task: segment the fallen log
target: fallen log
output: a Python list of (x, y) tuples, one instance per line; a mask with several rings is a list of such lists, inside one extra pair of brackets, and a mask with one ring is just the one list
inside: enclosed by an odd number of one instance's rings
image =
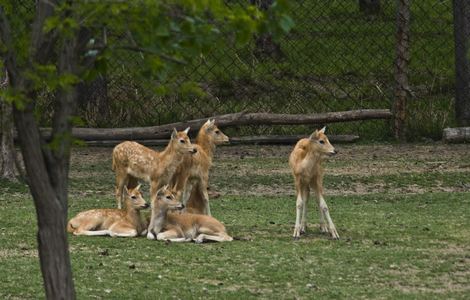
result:
[(459, 127), (457, 128), (445, 128), (443, 131), (443, 140), (446, 142), (451, 143), (455, 143), (470, 142), (470, 127)]
[[(387, 119), (393, 117), (389, 109), (364, 109), (359, 110), (310, 114), (283, 114), (261, 113), (251, 113), (241, 112), (216, 116), (211, 118), (216, 119), (216, 124), (221, 128), (232, 126), (249, 125), (286, 125), (309, 124), (326, 124), (338, 122), (377, 119)], [(173, 129), (181, 130), (191, 126), (192, 132), (196, 132), (207, 120), (207, 118), (149, 127), (117, 128), (73, 128), (72, 134), (75, 138), (87, 141), (110, 140), (135, 140), (158, 139), (166, 138), (170, 137)], [(46, 137), (50, 136), (51, 130), (46, 128), (41, 130), (42, 134)]]
[[(256, 144), (260, 145), (271, 144), (295, 144), (298, 140), (308, 136), (300, 135), (294, 135), (282, 136), (276, 135), (274, 136), (256, 136), (236, 137), (230, 138), (230, 142), (228, 145)], [(360, 137), (356, 135), (328, 135), (330, 142), (335, 143), (349, 143), (357, 141)], [(118, 144), (124, 140), (97, 140), (95, 141), (85, 141), (85, 144), (89, 146), (104, 147), (113, 147)], [(134, 140), (142, 145), (149, 146), (167, 146), (169, 139), (149, 139), (145, 140)]]

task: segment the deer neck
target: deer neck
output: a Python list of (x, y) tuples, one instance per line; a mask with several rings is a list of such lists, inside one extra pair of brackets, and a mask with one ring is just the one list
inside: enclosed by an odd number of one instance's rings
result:
[(155, 212), (153, 215), (154, 219), (154, 227), (153, 229), (156, 234), (160, 232), (163, 228), (167, 221), (168, 208), (163, 208), (158, 205), (155, 208), (154, 206)]
[(132, 205), (129, 200), (128, 202), (127, 200), (126, 207), (124, 208), (125, 214), (125, 218), (129, 221), (136, 227), (138, 227), (141, 222), (141, 218), (140, 211), (132, 207)]
[(197, 136), (196, 139), (195, 143), (199, 145), (204, 152), (206, 153), (210, 160), (212, 160), (214, 154), (215, 148), (216, 147), (214, 142), (209, 137), (209, 136), (202, 131), (200, 131)]
[(174, 173), (177, 167), (180, 163), (184, 154), (176, 150), (174, 146), (172, 140), (165, 149), (165, 150), (160, 153), (159, 156), (159, 163), (161, 167), (171, 173)]

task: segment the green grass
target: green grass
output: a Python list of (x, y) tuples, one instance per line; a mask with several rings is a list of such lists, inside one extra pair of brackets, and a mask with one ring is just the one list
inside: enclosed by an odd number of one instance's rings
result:
[[(103, 237), (69, 237), (74, 277), (78, 299), (104, 298), (109, 299), (238, 299), (385, 298), (389, 299), (446, 298), (464, 299), (470, 297), (470, 244), (470, 185), (468, 146), (422, 145), (411, 146), (396, 145), (340, 146), (342, 155), (327, 163), (326, 199), (341, 238), (336, 242), (318, 231), (314, 200), (309, 203), (310, 226), (306, 235), (296, 242), (291, 239), (295, 217), (295, 199), (285, 155), (291, 147), (252, 147), (224, 148), (218, 151), (211, 181), (213, 187), (233, 185), (222, 197), (211, 202), (213, 214), (226, 225), (229, 233), (237, 239), (231, 243), (183, 244), (150, 241), (144, 238), (126, 239)], [(0, 181), (0, 188), (0, 280), (0, 298), (33, 299), (42, 297), (42, 282), (36, 250), (35, 213), (27, 188), (23, 185)], [(74, 152), (72, 163), (69, 215), (95, 207), (114, 207), (113, 176), (109, 166), (110, 149), (79, 149)], [(279, 194), (258, 194), (250, 187), (249, 183), (274, 188), (283, 187)], [(383, 175), (367, 173), (372, 163), (380, 164)], [(390, 186), (390, 191), (375, 193), (374, 188), (377, 182)], [(360, 182), (364, 192), (352, 193), (349, 185)], [(425, 166), (440, 163), (440, 172), (427, 172)], [(434, 190), (437, 180), (450, 191), (442, 192)], [(420, 192), (408, 192), (407, 187), (419, 185)], [(407, 174), (395, 175), (396, 168), (406, 170)], [(373, 153), (379, 156), (374, 163), (368, 159)], [(243, 159), (236, 159), (240, 152), (247, 156)]]

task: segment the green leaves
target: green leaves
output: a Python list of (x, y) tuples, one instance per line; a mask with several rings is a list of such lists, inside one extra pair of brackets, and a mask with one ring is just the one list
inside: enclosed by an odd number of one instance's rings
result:
[(37, 64), (34, 65), (32, 70), (25, 71), (25, 77), (32, 81), (34, 88), (38, 90), (42, 89), (46, 89), (50, 91), (54, 91), (60, 89), (67, 89), (81, 80), (77, 75), (68, 73), (62, 74), (58, 74), (56, 65), (52, 64), (41, 65)]
[(293, 28), (295, 24), (292, 18), (289, 16), (285, 14), (283, 14), (280, 19), (279, 21), (279, 25), (285, 33), (287, 33)]
[[(110, 68), (118, 68), (136, 82), (140, 82), (139, 75), (143, 79), (155, 81), (157, 95), (175, 92), (195, 96), (202, 96), (203, 90), (195, 83), (180, 84), (184, 81), (179, 74), (182, 69), (201, 59), (211, 51), (248, 43), (252, 41), (255, 34), (267, 32), (275, 36), (291, 31), (295, 23), (287, 13), (288, 0), (277, 0), (265, 11), (247, 2), (215, 0), (140, 0), (138, 1), (91, 1), (65, 2), (55, 7), (55, 13), (46, 20), (42, 28), (45, 35), (54, 43), (47, 63), (40, 65), (33, 61), (35, 49), (31, 49), (31, 28), (34, 6), (24, 9), (11, 0), (7, 10), (14, 26), (15, 53), (22, 67), (22, 72), (36, 90), (42, 90), (50, 93), (60, 89), (67, 89), (81, 81), (91, 80), (99, 74), (106, 74)], [(80, 68), (78, 74), (58, 74), (58, 52), (64, 40), (78, 38), (84, 31), (90, 38), (80, 42), (86, 46), (80, 49)], [(179, 90), (166, 87), (169, 79), (174, 86), (179, 86)], [(127, 62), (121, 57), (133, 57), (133, 63)], [(21, 93), (17, 92), (9, 96), (14, 98)], [(16, 15), (16, 11), (22, 11), (21, 15)]]

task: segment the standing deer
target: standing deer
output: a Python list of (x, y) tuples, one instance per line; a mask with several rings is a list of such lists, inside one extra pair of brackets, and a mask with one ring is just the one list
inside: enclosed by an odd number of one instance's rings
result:
[(229, 138), (215, 125), (215, 121), (209, 119), (200, 129), (196, 138), (195, 144), (192, 144), (197, 148), (197, 153), (193, 155), (184, 157), (182, 162), (178, 167), (171, 181), (177, 190), (182, 192), (182, 201), (189, 211), (195, 213), (211, 215), (209, 203), (208, 187), (209, 171), (212, 165), (212, 161), (216, 145), (229, 142)]
[(135, 142), (128, 141), (118, 144), (113, 151), (113, 159), (112, 168), (116, 175), (116, 200), (119, 209), (121, 207), (123, 190), (125, 186), (133, 187), (137, 184), (137, 180), (140, 179), (150, 183), (150, 198), (154, 197), (158, 189), (164, 185), (169, 183), (178, 166), (182, 161), (183, 157), (189, 153), (195, 154), (197, 150), (191, 143), (188, 135), (189, 127), (186, 130), (178, 132), (174, 129), (171, 136), (171, 139), (168, 145), (162, 152), (158, 152), (144, 146)]
[(94, 209), (82, 212), (78, 214), (68, 222), (67, 231), (76, 235), (87, 235), (91, 236), (102, 235), (109, 235), (113, 237), (134, 237), (140, 234), (146, 235), (146, 223), (141, 219), (140, 210), (150, 207), (143, 198), (139, 190), (140, 184), (136, 188), (128, 189), (124, 187), (126, 198), (125, 209)]
[(220, 242), (234, 240), (226, 232), (225, 226), (221, 222), (210, 216), (198, 214), (182, 213), (172, 213), (171, 210), (181, 209), (185, 207), (181, 202), (177, 200), (168, 186), (164, 186), (157, 192), (157, 196), (152, 201), (151, 206), (152, 212), (147, 234), (147, 239), (168, 240), (174, 242), (186, 242), (194, 240), (197, 243), (201, 243), (206, 240), (216, 241)]
[(328, 207), (323, 197), (323, 175), (324, 171), (322, 164), (326, 157), (337, 154), (334, 147), (330, 143), (325, 133), (326, 126), (320, 130), (316, 130), (310, 137), (299, 140), (290, 155), (289, 162), (294, 177), (297, 197), (296, 208), (296, 219), (293, 237), (297, 239), (305, 232), (306, 226), (307, 204), (311, 187), (314, 191), (317, 199), (320, 219), (320, 230), (323, 232), (329, 232), (333, 239), (338, 239), (339, 237), (334, 224), (330, 216)]

